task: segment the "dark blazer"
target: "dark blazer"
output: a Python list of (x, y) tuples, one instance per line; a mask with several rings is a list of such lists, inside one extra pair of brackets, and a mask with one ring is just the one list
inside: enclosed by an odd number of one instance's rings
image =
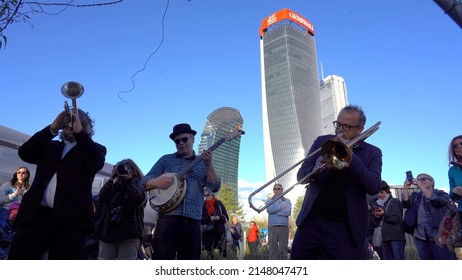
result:
[(49, 125), (35, 134), (19, 148), (18, 153), (21, 159), (26, 162), (37, 165), (36, 173), (31, 187), (24, 196), (14, 225), (18, 227), (33, 220), (40, 206), (44, 192), (53, 175), (57, 172), (57, 182), (54, 203), (54, 215), (55, 221), (63, 226), (79, 229), (89, 233), (94, 230), (92, 218), (92, 183), (97, 172), (103, 168), (105, 162), (106, 148), (95, 142), (86, 134), (82, 131), (74, 134), (77, 145), (72, 149), (61, 159), (62, 154), (65, 144), (61, 141), (51, 140), (55, 137), (51, 132)]
[(371, 208), (370, 213), (371, 217), (374, 221), (375, 227), (379, 226), (382, 218), (375, 218), (374, 213), (374, 206), (380, 207), (385, 211), (383, 217), (382, 230), (382, 235), (383, 241), (388, 241), (405, 240), (405, 234), (403, 224), (403, 206), (400, 200), (392, 197), (391, 193), (389, 198), (382, 207), (377, 204), (378, 197), (371, 204)]
[[(350, 166), (343, 170), (346, 170), (345, 190), (348, 221), (351, 232), (357, 244), (365, 246), (368, 221), (368, 207), (366, 194), (374, 195), (378, 193), (381, 185), (382, 157), (382, 153), (380, 149), (372, 145), (365, 142), (359, 142), (353, 150), (353, 154)], [(305, 219), (306, 219), (317, 197), (320, 193), (329, 176), (334, 175), (336, 170), (327, 169), (312, 180), (308, 179), (302, 183), (311, 183), (307, 188), (303, 204), (296, 222), (299, 227)], [(311, 172), (315, 165), (317, 158), (322, 155), (320, 151), (317, 154), (304, 161), (297, 174), (298, 181)], [(314, 142), (308, 154), (310, 154), (322, 146), (325, 140), (335, 137), (335, 135), (324, 135), (318, 137)]]

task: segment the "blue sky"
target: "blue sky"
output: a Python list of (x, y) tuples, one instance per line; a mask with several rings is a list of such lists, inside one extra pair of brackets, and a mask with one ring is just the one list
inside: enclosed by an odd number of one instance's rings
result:
[[(49, 124), (63, 108), (64, 99), (59, 89), (65, 81), (77, 80), (85, 86), (85, 93), (78, 101), (79, 108), (89, 111), (96, 123), (94, 139), (108, 148), (107, 161), (111, 163), (129, 157), (135, 160), (146, 174), (159, 156), (175, 151), (175, 146), (168, 137), (174, 124), (187, 121), (197, 132), (202, 130), (206, 117), (217, 108), (226, 106), (236, 108), (243, 116), (245, 134), (241, 141), (239, 177), (243, 198), (251, 186), (261, 186), (265, 181), (262, 131), (259, 29), (263, 19), (282, 8), (288, 8), (302, 15), (314, 24), (318, 63), (323, 64), (324, 76), (335, 74), (345, 78), (350, 103), (360, 105), (368, 117), (366, 128), (381, 120), (381, 128), (367, 141), (383, 149), (383, 179), (390, 184), (403, 184), (406, 170), (429, 173), (435, 177), (437, 187), (444, 188), (448, 185), (447, 172), (447, 152), (449, 140), (462, 133), (457, 113), (460, 109), (460, 69), (462, 38), (460, 29), (432, 0), (348, 1), (261, 1), (171, 0), (166, 10), (167, 1), (153, 1), (125, 1), (118, 5), (88, 8), (69, 8), (55, 15), (60, 10), (48, 8), (48, 14), (32, 14), (28, 23), (14, 23), (7, 28), (8, 46), (0, 51), (0, 89), (2, 104), (0, 124), (31, 134)], [(131, 77), (146, 64), (145, 69), (134, 76), (135, 89), (126, 94), (132, 87)]]

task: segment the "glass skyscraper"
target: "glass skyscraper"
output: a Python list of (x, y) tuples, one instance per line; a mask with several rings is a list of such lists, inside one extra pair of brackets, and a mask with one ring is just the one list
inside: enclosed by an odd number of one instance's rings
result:
[[(262, 83), (262, 101), (264, 144), (266, 175), (268, 181), (284, 171), (305, 157), (315, 138), (322, 134), (322, 118), (318, 69), (313, 25), (306, 19), (294, 12), (287, 9), (283, 9), (263, 20), (260, 32), (261, 67)], [(297, 167), (277, 181), (282, 184), (285, 189), (296, 183)], [(304, 189), (300, 187), (296, 193), (302, 194)]]
[[(238, 126), (242, 127), (243, 123), (243, 119), (239, 111), (233, 108), (227, 107), (222, 107), (211, 113), (207, 118), (200, 140), (198, 147), (198, 153), (200, 153), (204, 150), (209, 148), (219, 140), (228, 136), (231, 132), (235, 132)], [(226, 184), (235, 189), (237, 194), (238, 184), (238, 173), (240, 144), (240, 136), (223, 143), (213, 151), (213, 160), (215, 169), (218, 175), (220, 176), (222, 184)]]
[(337, 120), (337, 117), (341, 109), (348, 105), (347, 93), (345, 81), (342, 77), (335, 75), (331, 75), (322, 79), (320, 85), (322, 115), (323, 117), (322, 121), (323, 127), (323, 134), (335, 134), (335, 130), (333, 124), (333, 122)]

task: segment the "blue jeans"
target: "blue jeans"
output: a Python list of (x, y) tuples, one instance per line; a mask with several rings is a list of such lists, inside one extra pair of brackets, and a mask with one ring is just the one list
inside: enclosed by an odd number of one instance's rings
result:
[(381, 248), (382, 258), (384, 260), (404, 260), (405, 245), (405, 241), (403, 240), (397, 240), (393, 241), (383, 241), (382, 244)]
[(457, 259), (454, 253), (450, 252), (446, 247), (440, 247), (433, 241), (428, 241), (415, 238), (416, 246), (419, 256), (421, 260), (453, 260)]

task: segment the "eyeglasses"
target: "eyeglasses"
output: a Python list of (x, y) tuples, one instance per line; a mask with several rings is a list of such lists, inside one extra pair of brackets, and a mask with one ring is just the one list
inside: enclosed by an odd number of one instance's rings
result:
[(211, 195), (210, 194), (206, 194), (203, 196), (207, 197)]
[(187, 143), (190, 137), (191, 139), (191, 136), (190, 136), (188, 137), (184, 137), (172, 140), (176, 143), (174, 144), (180, 144), (180, 142)]
[(357, 125), (353, 126), (348, 124), (344, 124), (337, 121), (334, 121), (333, 124), (336, 129), (341, 129), (339, 128), (343, 127), (343, 129), (347, 131), (353, 128), (361, 127), (359, 126), (361, 125)]
[(455, 149), (459, 146), (462, 146), (462, 140), (461, 142), (455, 143), (452, 145), (452, 148)]
[(15, 173), (17, 174), (26, 174), (26, 172), (22, 172), (18, 171), (18, 172)]
[(430, 182), (430, 179), (426, 177), (420, 177), (422, 178), (417, 178), (418, 181), (422, 181), (422, 182), (426, 180), (429, 180)]

